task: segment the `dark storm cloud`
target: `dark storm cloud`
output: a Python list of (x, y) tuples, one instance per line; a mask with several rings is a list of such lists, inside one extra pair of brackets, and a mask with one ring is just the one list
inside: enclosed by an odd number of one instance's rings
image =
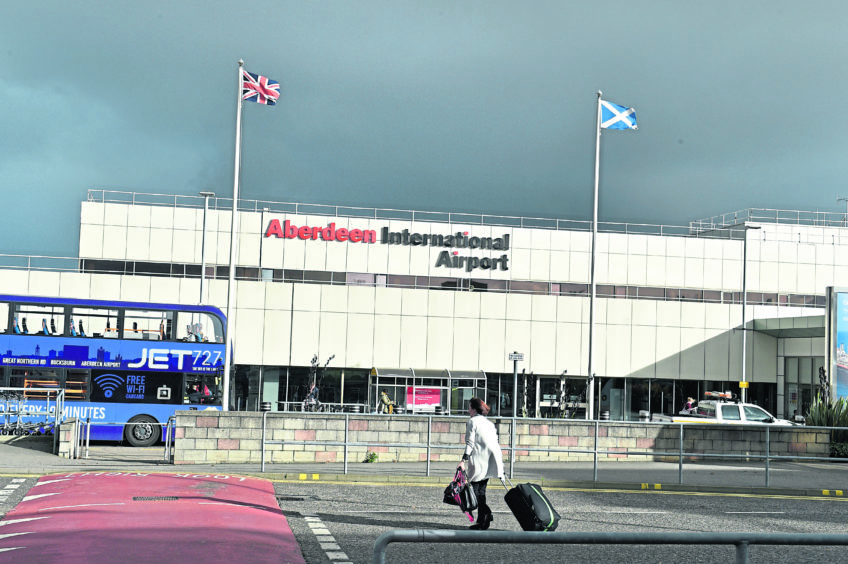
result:
[(635, 132), (604, 132), (602, 145), (601, 216), (604, 220), (682, 224), (699, 217), (750, 207), (839, 210), (835, 197), (844, 189), (846, 140), (837, 118), (846, 87), (844, 55), (848, 43), (841, 29), (848, 7), (841, 2), (729, 1), (699, 5), (677, 2), (300, 2), (51, 2), (7, 4), (0, 26), (0, 95), (3, 99), (0, 174), (7, 205), (2, 227), (5, 252), (75, 255), (80, 202), (88, 188), (191, 194), (203, 189), (231, 195), (235, 121), (236, 61), (243, 57), (249, 70), (281, 81), (283, 96), (277, 107), (244, 107), (242, 198), (584, 219), (591, 215), (596, 90), (603, 89), (606, 99), (637, 108), (640, 128)]

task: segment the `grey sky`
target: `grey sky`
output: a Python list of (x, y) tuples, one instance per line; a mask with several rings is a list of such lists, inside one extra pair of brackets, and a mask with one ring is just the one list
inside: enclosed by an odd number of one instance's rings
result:
[(245, 69), (281, 81), (283, 97), (275, 108), (245, 104), (241, 198), (251, 199), (580, 219), (591, 218), (596, 93), (637, 110), (639, 131), (605, 131), (602, 142), (600, 219), (674, 224), (747, 207), (845, 211), (835, 197), (848, 194), (848, 141), (840, 120), (847, 85), (848, 3), (837, 1), (589, 1), (251, 1), (114, 2), (76, 1), (4, 2), (0, 30), (0, 180), (5, 198), (0, 225), (0, 252), (73, 256), (77, 253), (79, 204), (89, 188), (192, 195), (203, 189), (231, 196), (238, 58), (245, 59)]

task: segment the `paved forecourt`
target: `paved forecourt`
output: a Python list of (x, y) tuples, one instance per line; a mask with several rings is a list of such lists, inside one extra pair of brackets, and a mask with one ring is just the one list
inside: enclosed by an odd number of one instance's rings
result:
[(57, 474), (42, 476), (19, 504), (0, 521), (0, 558), (30, 563), (83, 562), (119, 562), (123, 564), (158, 562), (202, 562), (206, 564), (242, 562), (305, 563), (300, 548), (287, 521), (277, 503), (272, 483), (265, 479), (221, 474), (151, 473), (113, 471)]

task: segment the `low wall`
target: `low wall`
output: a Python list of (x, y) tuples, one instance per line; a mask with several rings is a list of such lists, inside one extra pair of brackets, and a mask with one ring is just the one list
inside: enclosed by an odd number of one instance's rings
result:
[[(266, 417), (266, 438), (265, 459), (269, 463), (288, 463), (343, 462), (344, 445), (347, 436), (349, 462), (360, 462), (368, 451), (377, 453), (379, 462), (426, 462), (428, 441), (431, 461), (459, 461), (462, 454), (467, 417), (392, 415), (296, 414), (271, 412)], [(254, 412), (178, 411), (176, 417), (174, 464), (261, 463), (263, 414)], [(596, 422), (544, 419), (517, 419), (515, 425), (516, 461), (592, 461), (596, 430)], [(676, 460), (680, 447), (680, 426), (675, 424), (600, 422), (597, 426), (597, 444), (600, 461)], [(689, 460), (700, 454), (763, 455), (766, 451), (766, 428), (761, 426), (702, 425), (684, 425), (683, 450)], [(769, 427), (768, 443), (770, 455), (829, 457), (830, 431), (800, 427)], [(512, 418), (491, 418), (497, 427), (505, 459), (509, 457)]]

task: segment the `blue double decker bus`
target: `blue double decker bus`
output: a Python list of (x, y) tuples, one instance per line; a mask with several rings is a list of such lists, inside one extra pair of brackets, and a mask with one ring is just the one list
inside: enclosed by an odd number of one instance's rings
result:
[(134, 446), (149, 446), (161, 439), (162, 425), (179, 409), (221, 409), (226, 320), (222, 312), (215, 307), (117, 301), (0, 295), (0, 387), (18, 389), (24, 410), (35, 418), (43, 416), (47, 409), (55, 409), (55, 393), (49, 403), (47, 389), (63, 389), (65, 397), (64, 416), (91, 420), (91, 439), (124, 441)]

